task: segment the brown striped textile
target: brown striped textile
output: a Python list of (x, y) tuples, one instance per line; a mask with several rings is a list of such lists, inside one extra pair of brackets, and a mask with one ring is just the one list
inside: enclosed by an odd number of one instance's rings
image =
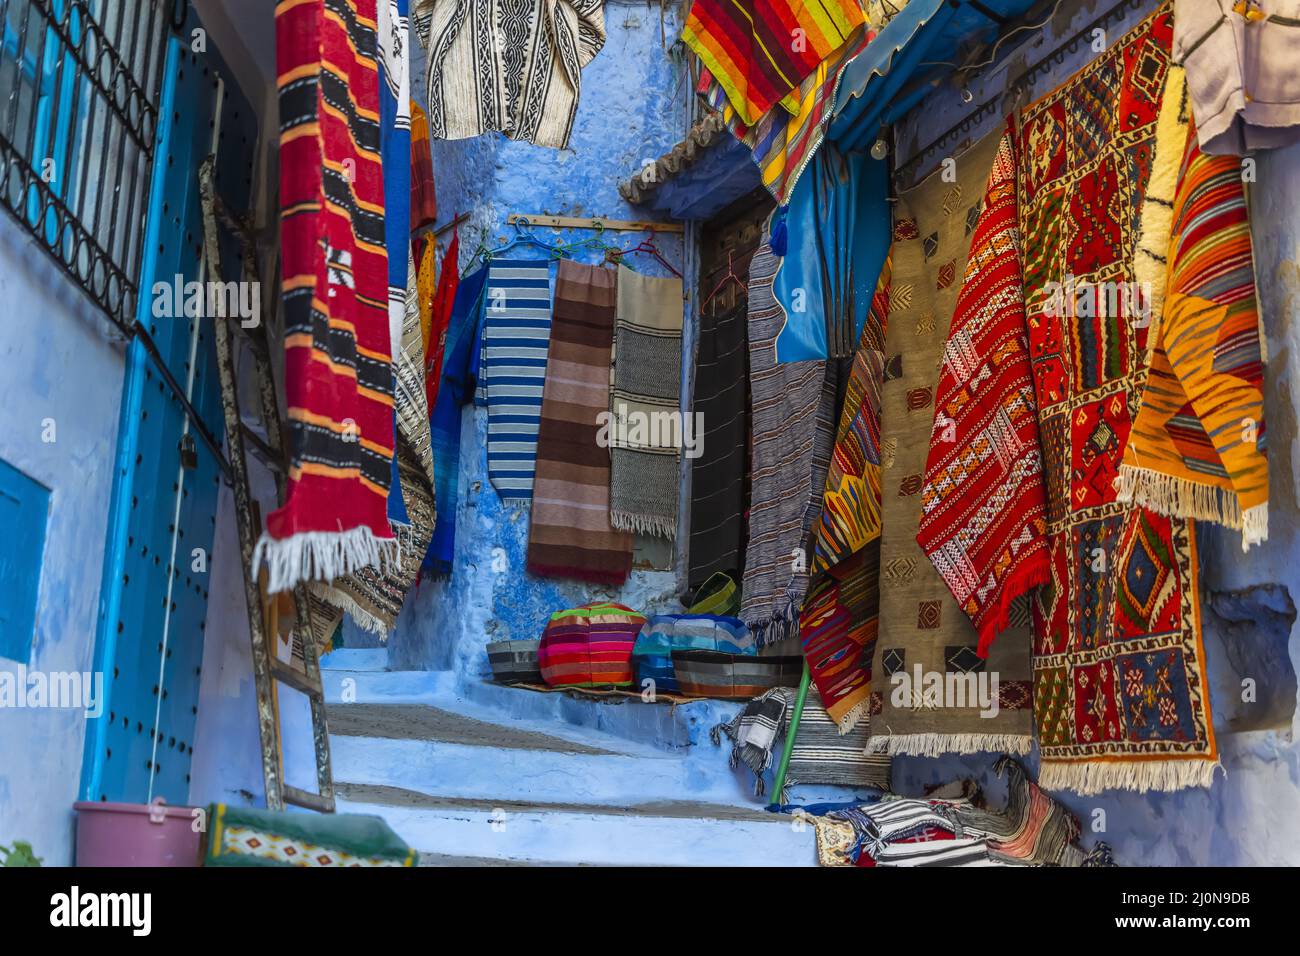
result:
[(812, 530), (820, 516), (823, 493), (836, 432), (838, 365), (820, 359), (777, 364), (776, 340), (786, 318), (773, 293), (773, 284), (780, 262), (765, 241), (751, 259), (748, 299), (748, 331), (752, 426), (751, 467), (751, 501), (740, 614), (761, 646), (798, 634), (799, 614), (808, 587)]
[(567, 261), (559, 262), (554, 298), (549, 348), (538, 435), (527, 566), (531, 574), (577, 579), (600, 584), (622, 584), (631, 570), (632, 535), (610, 526), (610, 452), (598, 443), (601, 416), (608, 413), (617, 279), (614, 270)]
[(749, 699), (776, 688), (797, 684), (802, 676), (803, 658), (796, 656), (755, 656), (703, 650), (675, 650), (671, 652), (674, 671), (682, 694), (689, 696), (729, 699)]

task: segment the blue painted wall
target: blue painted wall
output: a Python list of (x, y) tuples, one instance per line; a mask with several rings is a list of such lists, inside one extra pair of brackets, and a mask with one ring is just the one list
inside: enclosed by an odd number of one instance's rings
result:
[[(688, 82), (661, 43), (660, 8), (642, 3), (606, 3), (607, 44), (582, 74), (582, 89), (574, 134), (569, 149), (559, 151), (508, 140), (498, 134), (432, 144), (441, 222), (468, 211), (471, 220), (461, 226), (462, 261), (466, 263), (480, 239), (492, 246), (514, 235), (505, 220), (511, 212), (644, 220), (645, 212), (622, 202), (616, 184), (680, 141), (687, 129)], [(465, 410), (455, 566), (451, 582), (425, 581), (409, 598), (390, 643), (393, 666), (455, 670), (469, 681), (489, 672), (484, 647), (489, 640), (537, 638), (551, 612), (598, 598), (613, 599), (643, 611), (677, 607), (672, 572), (636, 569), (623, 589), (595, 589), (583, 584), (535, 578), (524, 573), (528, 528), (527, 510), (504, 507), (486, 477), (486, 416), (482, 410)], [(683, 272), (683, 237), (669, 235), (657, 240), (676, 269)], [(671, 43), (680, 30), (679, 8), (671, 5), (663, 10), (665, 42)], [(414, 96), (425, 101), (423, 50), (415, 49), (419, 62), (413, 72)], [(636, 268), (651, 274), (667, 274), (651, 257), (637, 256)], [(618, 245), (634, 246), (645, 233), (609, 234)], [(545, 237), (586, 238), (591, 232), (539, 230)], [(599, 261), (600, 253), (591, 253), (583, 261)]]
[[(18, 664), (46, 672), (87, 672), (91, 667), (105, 532), (111, 488), (123, 363), (120, 347), (111, 343), (98, 312), (7, 214), (0, 214), (0, 299), (12, 310), (0, 339), (0, 393), (5, 399), (5, 427), (0, 430), (0, 458), (51, 490), (33, 646), (23, 662), (0, 658), (0, 671), (16, 672)], [(26, 839), (48, 865), (70, 864), (72, 857), (73, 812), (80, 775), (85, 718), (83, 709), (0, 709), (0, 844)], [(45, 441), (47, 419), (55, 424), (54, 441)]]

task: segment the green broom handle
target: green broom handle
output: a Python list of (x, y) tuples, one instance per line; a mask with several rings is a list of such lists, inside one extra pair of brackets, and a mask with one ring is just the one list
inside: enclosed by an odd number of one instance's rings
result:
[(775, 782), (770, 804), (775, 806), (780, 803), (794, 742), (803, 711), (810, 684), (810, 673), (806, 658), (805, 658), (796, 700)]

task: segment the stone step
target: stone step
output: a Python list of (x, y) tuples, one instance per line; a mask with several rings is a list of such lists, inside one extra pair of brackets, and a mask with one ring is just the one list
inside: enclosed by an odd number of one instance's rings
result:
[(389, 740), (420, 740), (498, 748), (606, 755), (612, 755), (616, 752), (554, 735), (483, 720), (424, 704), (354, 704), (329, 706), (327, 710), (328, 724), (331, 736), (370, 737)]
[(330, 740), (334, 780), (348, 784), (386, 785), (442, 798), (612, 805), (651, 801), (690, 799), (712, 804), (750, 806), (762, 810), (744, 776), (728, 767), (726, 753), (720, 749), (687, 758), (664, 754), (649, 756), (602, 752), (577, 752), (566, 742), (548, 746), (510, 747), (420, 739), (399, 739), (332, 734)]
[(393, 787), (339, 784), (339, 811), (379, 815), (422, 855), (422, 865), (615, 865), (816, 866), (813, 826), (784, 815), (684, 800), (667, 800), (615, 805), (568, 802), (469, 800), (438, 797)]

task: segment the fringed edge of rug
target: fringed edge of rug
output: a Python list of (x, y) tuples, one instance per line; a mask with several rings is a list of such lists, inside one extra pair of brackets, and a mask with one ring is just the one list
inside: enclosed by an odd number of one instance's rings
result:
[(1186, 139), (1186, 125), (1180, 121), (1185, 88), (1185, 71), (1180, 67), (1171, 63), (1157, 121), (1155, 140), (1155, 154), (1139, 219), (1139, 236), (1134, 258), (1134, 274), (1139, 290), (1150, 288), (1150, 320), (1148, 325), (1144, 361), (1150, 366), (1159, 337), (1168, 276), (1168, 257), (1172, 231), (1173, 208)]
[[(869, 715), (870, 694), (868, 689), (867, 697), (855, 704), (852, 708), (836, 721), (838, 731), (840, 736), (845, 736), (851, 733), (863, 719)], [(828, 716), (831, 709), (827, 708)]]
[(1033, 562), (1019, 569), (1005, 580), (999, 590), (1000, 602), (995, 614), (979, 628), (977, 654), (986, 660), (990, 649), (999, 634), (1008, 628), (1010, 620), (1010, 606), (1017, 599), (1034, 588), (1050, 583), (1051, 574), (1050, 563), (1046, 549), (1041, 549)]
[(870, 737), (865, 748), (865, 753), (935, 757), (956, 753), (995, 753), (1025, 755), (1032, 751), (1033, 735), (974, 733), (950, 734), (922, 733), (898, 735), (879, 735)]
[(315, 584), (312, 591), (322, 600), (349, 615), (359, 627), (368, 632), (375, 634), (386, 641), (391, 629), (390, 625), (360, 605), (353, 597), (342, 590), (326, 584)]
[(797, 607), (792, 602), (784, 607), (764, 612), (754, 620), (746, 616), (743, 606), (739, 615), (746, 625), (754, 640), (756, 647), (761, 648), (797, 636), (799, 632), (799, 616)]
[(252, 572), (255, 577), (264, 563), (268, 571), (267, 591), (274, 593), (290, 590), (300, 582), (313, 581), (331, 581), (366, 567), (373, 567), (385, 571), (401, 561), (401, 544), (397, 538), (380, 538), (368, 527), (362, 526), (339, 532), (301, 532), (284, 539), (275, 539), (265, 532), (256, 544), (252, 559)]
[(677, 517), (656, 516), (620, 511), (610, 511), (610, 524), (614, 529), (632, 533), (663, 537), (671, 540), (675, 539), (677, 527)]
[(1196, 787), (1210, 788), (1215, 774), (1222, 767), (1217, 759), (1192, 758), (1177, 760), (1097, 760), (1085, 762), (1074, 762), (1043, 760), (1040, 766), (1038, 785), (1044, 790), (1067, 790), (1086, 796), (1109, 790), (1124, 790), (1144, 793), (1156, 791), (1168, 792)]
[(1242, 510), (1238, 496), (1234, 491), (1180, 477), (1165, 474), (1134, 465), (1123, 464), (1120, 469), (1116, 484), (1118, 502), (1136, 504), (1163, 515), (1213, 522), (1242, 532), (1242, 551), (1247, 551), (1251, 545), (1257, 545), (1268, 539), (1268, 502)]

